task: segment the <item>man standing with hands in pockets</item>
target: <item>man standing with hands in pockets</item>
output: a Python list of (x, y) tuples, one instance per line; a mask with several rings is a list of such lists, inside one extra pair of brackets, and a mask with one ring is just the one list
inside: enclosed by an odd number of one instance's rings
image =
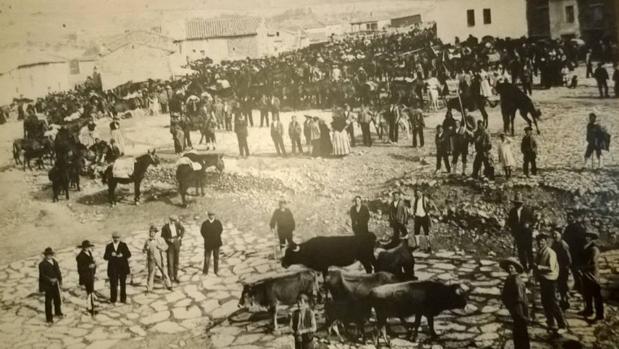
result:
[(171, 280), (172, 281), (178, 283), (178, 268), (181, 244), (184, 234), (184, 228), (180, 223), (178, 217), (172, 214), (169, 218), (169, 222), (162, 227), (161, 237), (165, 240), (168, 245), (167, 254), (167, 264), (168, 274)]
[(118, 287), (120, 283), (120, 302), (126, 303), (126, 279), (128, 274), (130, 274), (130, 269), (128, 260), (131, 256), (131, 254), (126, 243), (120, 241), (120, 235), (117, 231), (112, 234), (113, 241), (106, 246), (106, 247), (103, 259), (108, 261), (107, 273), (110, 281), (110, 300), (113, 305), (116, 305), (117, 297)]
[(201, 227), (201, 234), (204, 240), (204, 257), (203, 274), (207, 276), (210, 265), (211, 254), (213, 258), (214, 270), (215, 275), (218, 275), (219, 257), (219, 252), (222, 245), (221, 235), (223, 231), (223, 227), (220, 221), (215, 218), (215, 213), (209, 210), (208, 215), (208, 219), (204, 221)]

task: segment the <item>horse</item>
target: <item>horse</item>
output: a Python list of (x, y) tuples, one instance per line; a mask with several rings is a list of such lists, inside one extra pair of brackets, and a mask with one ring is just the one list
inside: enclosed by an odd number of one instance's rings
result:
[[(534, 124), (537, 133), (540, 134), (540, 132), (537, 121), (541, 117), (542, 112), (534, 106), (533, 101), (524, 92), (514, 85), (506, 82), (504, 82), (497, 84), (496, 89), (500, 97), (501, 109), (504, 125), (504, 132), (507, 133), (511, 131), (511, 135), (514, 136), (514, 123), (516, 115), (516, 111), (519, 111), (521, 116), (527, 123), (530, 128)], [(528, 114), (531, 114), (532, 118), (528, 118)]]
[[(24, 172), (28, 165), (28, 169), (32, 170), (30, 162), (31, 160), (35, 159), (39, 169), (43, 169), (45, 164), (44, 163), (46, 156), (52, 162), (54, 158), (53, 146), (51, 140), (47, 138), (36, 139), (20, 139), (22, 138), (14, 140), (13, 145), (13, 157), (17, 165), (22, 164)], [(23, 160), (20, 159), (23, 155)]]
[(137, 157), (135, 161), (133, 173), (127, 178), (117, 178), (113, 176), (113, 164), (109, 165), (104, 172), (103, 177), (103, 183), (108, 185), (108, 197), (109, 201), (112, 206), (116, 205), (115, 189), (118, 184), (125, 184), (134, 183), (134, 201), (136, 205), (139, 205), (140, 195), (140, 186), (142, 181), (149, 166), (152, 165), (157, 166), (160, 161), (154, 150), (149, 150), (147, 154)]
[(202, 169), (194, 170), (190, 163), (179, 163), (176, 172), (176, 179), (179, 186), (179, 193), (181, 196), (183, 207), (187, 207), (186, 198), (187, 190), (192, 183), (196, 189), (196, 196), (198, 193), (198, 187), (199, 187), (201, 195), (204, 196), (204, 178), (206, 173), (206, 169), (214, 166), (221, 175), (224, 169), (223, 154), (203, 154), (187, 153), (182, 156), (192, 161), (200, 163)]
[(70, 174), (68, 168), (57, 162), (48, 173), (48, 177), (52, 183), (53, 202), (57, 202), (59, 194), (64, 190), (66, 199), (69, 200), (69, 194)]

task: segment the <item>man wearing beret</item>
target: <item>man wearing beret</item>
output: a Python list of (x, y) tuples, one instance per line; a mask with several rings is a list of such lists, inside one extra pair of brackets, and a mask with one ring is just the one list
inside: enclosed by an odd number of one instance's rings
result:
[(599, 236), (597, 232), (587, 232), (585, 235), (585, 246), (582, 255), (583, 256), (581, 269), (583, 286), (583, 292), (585, 304), (585, 309), (578, 314), (587, 317), (593, 315), (593, 309), (595, 304), (595, 317), (592, 321), (604, 320), (604, 308), (599, 279), (599, 269), (598, 260), (600, 256), (600, 251), (595, 242)]
[(185, 230), (183, 226), (181, 225), (177, 216), (172, 214), (169, 218), (169, 222), (162, 227), (161, 237), (165, 240), (168, 245), (167, 254), (167, 264), (168, 274), (171, 280), (178, 283), (178, 271), (181, 245)]
[[(44, 259), (39, 264), (39, 292), (44, 292), (45, 296), (45, 312), (47, 324), (50, 325), (53, 323), (53, 315), (62, 318), (63, 316), (61, 309), (61, 305), (60, 288), (62, 284), (62, 276), (57, 262), (53, 257), (55, 253), (51, 247), (47, 247), (44, 252)], [(54, 306), (54, 313), (52, 313), (52, 302)]]
[(530, 349), (530, 341), (527, 327), (529, 322), (527, 295), (527, 291), (524, 283), (520, 276), (524, 271), (523, 267), (516, 258), (510, 257), (498, 263), (508, 274), (501, 295), (503, 303), (509, 312), (513, 320), (513, 335), (514, 349)]
[(120, 241), (120, 234), (117, 232), (113, 232), (112, 237), (113, 241), (106, 246), (103, 259), (108, 261), (107, 273), (110, 281), (110, 300), (113, 305), (117, 302), (117, 297), (118, 287), (120, 283), (120, 300), (122, 303), (126, 303), (126, 279), (128, 274), (130, 274), (130, 269), (128, 259), (132, 256), (126, 243)]
[(217, 219), (215, 219), (215, 213), (209, 210), (208, 215), (208, 219), (204, 221), (201, 227), (201, 234), (204, 240), (204, 255), (203, 274), (208, 275), (208, 271), (210, 266), (211, 254), (213, 258), (214, 273), (218, 276), (219, 257), (219, 253), (222, 242), (221, 235), (223, 231), (222, 223)]
[(538, 249), (535, 268), (536, 276), (540, 284), (541, 300), (545, 315), (547, 319), (548, 331), (553, 334), (561, 334), (566, 332), (566, 324), (563, 313), (558, 303), (557, 296), (557, 280), (559, 276), (559, 266), (556, 253), (550, 247), (549, 242), (550, 236), (542, 233), (536, 236)]

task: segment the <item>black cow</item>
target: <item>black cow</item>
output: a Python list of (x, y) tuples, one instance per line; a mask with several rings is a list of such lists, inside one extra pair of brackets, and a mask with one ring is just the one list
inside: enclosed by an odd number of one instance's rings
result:
[(378, 272), (373, 274), (348, 273), (336, 268), (330, 268), (324, 284), (331, 295), (332, 299), (326, 302), (325, 309), (326, 324), (328, 328), (328, 336), (334, 330), (341, 342), (342, 340), (337, 324), (341, 323), (345, 326), (350, 323), (355, 323), (361, 335), (363, 343), (365, 340), (365, 333), (364, 326), (371, 313), (371, 307), (368, 300), (368, 296), (371, 290), (375, 287), (400, 281), (393, 274), (386, 272)]
[(398, 277), (401, 281), (406, 280), (415, 280), (417, 279), (414, 274), (414, 270), (415, 260), (407, 239), (402, 239), (399, 245), (390, 249), (377, 249), (378, 253), (375, 266), (377, 271), (383, 271), (391, 273)]
[(254, 282), (250, 284), (244, 284), (242, 294), (239, 303), (239, 307), (249, 308), (251, 310), (262, 310), (266, 309), (271, 312), (273, 320), (273, 327), (274, 331), (278, 331), (277, 317), (279, 305), (295, 305), (301, 292), (309, 295), (312, 300), (317, 293), (317, 285), (315, 273), (310, 270), (303, 270), (297, 272), (271, 277)]
[(376, 238), (372, 233), (366, 237), (348, 236), (329, 236), (315, 237), (305, 242), (298, 245), (289, 247), (281, 261), (283, 267), (287, 269), (290, 265), (297, 264), (301, 264), (322, 273), (325, 280), (329, 267), (334, 266), (344, 267), (352, 264), (356, 261), (361, 262), (367, 273), (371, 273), (375, 262), (373, 252), (373, 248)]
[[(398, 317), (403, 325), (407, 324), (404, 319), (415, 314), (414, 330), (412, 340), (415, 342), (422, 315), (426, 317), (431, 335), (437, 337), (434, 327), (434, 316), (445, 310), (465, 307), (467, 303), (467, 287), (459, 285), (448, 285), (435, 281), (411, 281), (381, 286), (372, 289), (369, 295), (369, 302), (376, 311), (377, 325), (376, 345), (378, 346), (379, 335), (381, 331), (386, 344), (390, 343), (386, 333), (386, 322), (389, 317)], [(409, 326), (409, 336), (411, 331)]]

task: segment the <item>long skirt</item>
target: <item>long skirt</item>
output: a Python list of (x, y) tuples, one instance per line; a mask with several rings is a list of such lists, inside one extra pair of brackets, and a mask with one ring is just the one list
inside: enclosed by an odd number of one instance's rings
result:
[(111, 130), (111, 139), (114, 139), (116, 145), (119, 149), (122, 155), (123, 154), (125, 153), (125, 144), (124, 137), (121, 132), (120, 129), (114, 129), (116, 130)]
[(340, 132), (337, 131), (333, 131), (332, 138), (333, 151), (333, 155), (337, 156), (348, 155), (350, 152), (350, 141), (348, 133), (344, 130)]

